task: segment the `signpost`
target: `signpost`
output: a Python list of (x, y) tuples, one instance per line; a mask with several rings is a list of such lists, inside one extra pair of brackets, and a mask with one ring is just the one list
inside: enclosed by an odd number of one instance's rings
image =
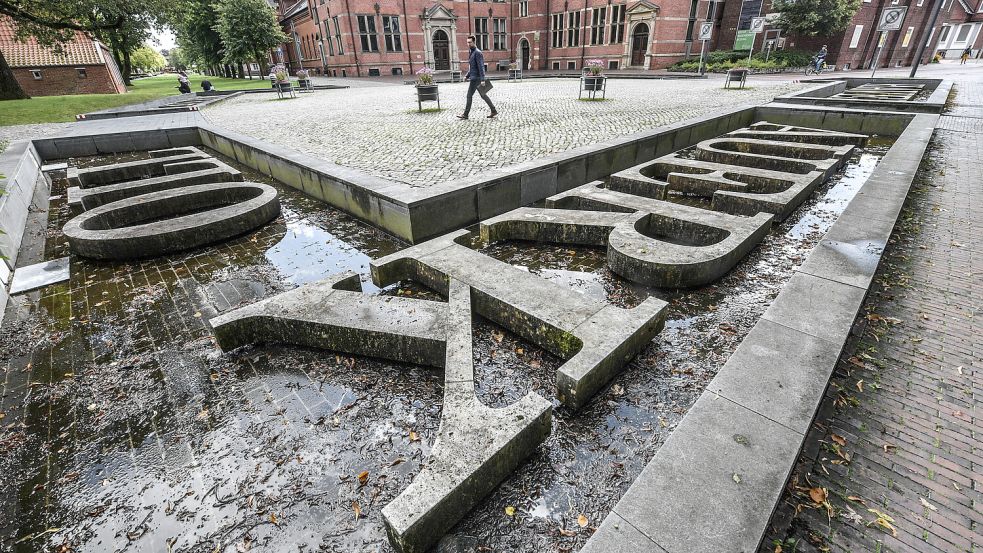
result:
[(881, 13), (878, 23), (877, 30), (880, 31), (880, 37), (873, 61), (871, 78), (873, 78), (879, 62), (881, 51), (886, 42), (887, 33), (891, 31), (897, 31), (901, 29), (907, 10), (907, 6), (895, 6), (885, 8)]
[(751, 35), (748, 62), (750, 70), (750, 64), (753, 51), (755, 36), (763, 31), (766, 23), (766, 17), (755, 17), (751, 19), (750, 27), (748, 31)]
[(701, 42), (701, 49), (699, 71), (700, 76), (704, 74), (704, 58), (707, 42), (712, 39), (713, 27), (713, 22), (702, 22), (700, 28), (698, 38)]

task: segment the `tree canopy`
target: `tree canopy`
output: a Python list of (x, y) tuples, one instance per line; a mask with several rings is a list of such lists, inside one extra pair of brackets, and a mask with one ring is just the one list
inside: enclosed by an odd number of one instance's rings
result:
[(774, 0), (773, 9), (781, 15), (772, 23), (787, 32), (797, 34), (801, 36), (831, 36), (846, 29), (853, 17), (861, 7), (861, 0)]
[(287, 37), (282, 31), (273, 10), (266, 0), (222, 0), (216, 4), (218, 21), (215, 27), (221, 38), (223, 45), (223, 59), (227, 62), (255, 61), (260, 67), (260, 72), (264, 72), (264, 65), (269, 50), (287, 41)]
[(215, 27), (215, 23), (218, 19), (214, 0), (181, 0), (177, 5), (172, 21), (177, 37), (177, 41), (183, 53), (182, 62), (190, 61), (206, 66), (216, 66), (223, 63), (223, 48), (222, 39)]
[(134, 51), (131, 57), (131, 62), (133, 67), (141, 69), (145, 71), (158, 71), (166, 67), (167, 61), (162, 54), (145, 45)]

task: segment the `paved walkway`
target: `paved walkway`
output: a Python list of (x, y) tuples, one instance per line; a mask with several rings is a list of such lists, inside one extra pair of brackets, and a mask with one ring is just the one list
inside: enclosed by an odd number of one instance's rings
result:
[(983, 70), (956, 76), (956, 103), (942, 119), (894, 236), (893, 246), (882, 262), (878, 283), (865, 305), (866, 319), (862, 336), (844, 352), (821, 411), (760, 551), (876, 551), (971, 552), (983, 550), (983, 413), (977, 407), (983, 388), (983, 251), (979, 239), (983, 224)]
[[(762, 81), (747, 89), (723, 90), (720, 79), (678, 80), (611, 80), (607, 86), (607, 101), (578, 101), (579, 80), (558, 78), (496, 83), (490, 95), (501, 115), (488, 121), (488, 108), (476, 95), (470, 121), (460, 121), (454, 116), (463, 111), (468, 83), (440, 84), (441, 113), (418, 113), (414, 88), (409, 85), (322, 91), (283, 101), (270, 94), (248, 94), (205, 108), (202, 112), (213, 124), (381, 177), (422, 187), (463, 178), (537, 159), (546, 155), (600, 142), (742, 105), (766, 103), (774, 97), (805, 86), (786, 82)], [(432, 102), (424, 108), (437, 108)]]

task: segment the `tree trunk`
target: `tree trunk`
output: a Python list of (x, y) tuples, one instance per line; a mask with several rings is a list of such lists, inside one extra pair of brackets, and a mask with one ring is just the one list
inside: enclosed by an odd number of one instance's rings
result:
[(26, 94), (16, 79), (1, 50), (0, 53), (0, 100), (29, 99), (30, 95)]
[(123, 53), (123, 58), (124, 64), (122, 68), (122, 74), (124, 82), (126, 86), (132, 86), (131, 79), (132, 68), (131, 61), (131, 55), (128, 49), (124, 48)]

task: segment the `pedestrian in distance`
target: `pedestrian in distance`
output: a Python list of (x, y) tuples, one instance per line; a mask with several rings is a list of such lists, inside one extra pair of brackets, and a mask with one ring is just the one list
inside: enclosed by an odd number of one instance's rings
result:
[(960, 64), (965, 64), (970, 56), (972, 52), (972, 48), (971, 47), (967, 47), (963, 52), (961, 56), (961, 60)]
[(487, 91), (492, 88), (491, 83), (486, 80), (483, 55), (480, 49), (477, 48), (475, 42), (475, 36), (472, 35), (467, 38), (467, 43), (470, 51), (469, 58), (469, 68), (465, 78), (469, 83), (466, 106), (464, 112), (457, 116), (460, 120), (468, 119), (472, 103), (473, 95), (477, 91), (481, 97), (487, 104), (491, 112), (487, 117), (490, 118), (497, 116), (497, 110), (487, 95)]
[(191, 93), (190, 83), (187, 74), (183, 71), (179, 71), (178, 76), (179, 85), (178, 88), (180, 93), (184, 94)]

